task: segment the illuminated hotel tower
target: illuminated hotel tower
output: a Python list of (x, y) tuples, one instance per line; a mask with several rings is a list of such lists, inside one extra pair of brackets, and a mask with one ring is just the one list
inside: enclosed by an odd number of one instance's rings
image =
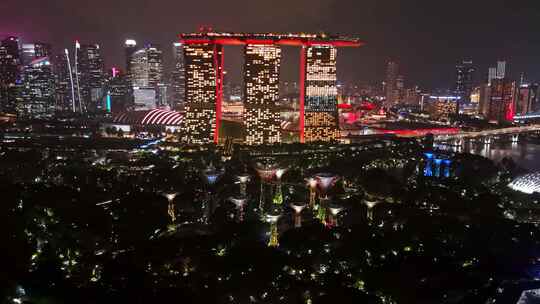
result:
[(244, 83), (245, 91), (245, 107), (244, 120), (246, 124), (246, 143), (251, 145), (254, 144), (266, 144), (280, 142), (280, 112), (276, 104), (279, 98), (279, 77), (281, 53), (281, 47), (270, 44), (246, 44), (245, 49)]
[(316, 46), (303, 47), (301, 55), (301, 82), (305, 89), (301, 91), (300, 136), (302, 142), (325, 141), (331, 141), (339, 138), (339, 133), (337, 103), (337, 87), (336, 62), (337, 48), (330, 45), (314, 45)]
[(279, 74), (282, 45), (301, 47), (300, 82), (300, 142), (329, 141), (339, 138), (337, 110), (336, 65), (336, 53), (338, 47), (359, 47), (364, 43), (356, 38), (303, 33), (297, 34), (212, 32), (212, 29), (201, 29), (199, 33), (181, 34), (180, 41), (184, 46), (185, 72), (186, 85), (185, 90), (186, 105), (184, 142), (195, 144), (218, 143), (222, 109), (223, 87), (223, 45), (245, 46), (245, 60), (244, 77), (246, 140), (247, 144), (258, 144), (280, 142), (280, 131), (279, 110), (277, 106)]
[(185, 96), (186, 100), (185, 109), (185, 135), (184, 140), (191, 144), (202, 144), (217, 143), (219, 138), (219, 126), (221, 118), (221, 106), (223, 74), (223, 46), (207, 42), (184, 44), (185, 67), (186, 79)]

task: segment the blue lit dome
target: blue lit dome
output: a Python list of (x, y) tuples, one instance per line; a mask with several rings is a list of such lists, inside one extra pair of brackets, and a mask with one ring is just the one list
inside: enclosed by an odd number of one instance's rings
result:
[(513, 190), (529, 194), (536, 192), (540, 193), (540, 172), (535, 172), (527, 174), (521, 176), (512, 181), (508, 186)]

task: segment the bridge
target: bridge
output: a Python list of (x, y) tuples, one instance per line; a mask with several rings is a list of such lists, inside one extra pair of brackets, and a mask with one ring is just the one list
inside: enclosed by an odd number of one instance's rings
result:
[(468, 139), (475, 140), (479, 140), (487, 144), (491, 144), (494, 138), (502, 136), (512, 136), (512, 142), (517, 142), (519, 139), (519, 135), (525, 133), (540, 132), (540, 124), (535, 124), (533, 125), (524, 126), (518, 127), (511, 127), (496, 129), (479, 131), (471, 132), (461, 132), (453, 134), (442, 134), (435, 136), (435, 141), (439, 143), (443, 143), (451, 145), (459, 146), (463, 145), (464, 141)]

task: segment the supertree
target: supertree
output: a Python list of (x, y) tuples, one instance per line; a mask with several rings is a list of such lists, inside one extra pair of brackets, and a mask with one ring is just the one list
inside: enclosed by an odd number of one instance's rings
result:
[(236, 213), (236, 218), (238, 222), (243, 222), (245, 217), (245, 207), (247, 204), (247, 198), (245, 197), (232, 197), (228, 199), (231, 202), (236, 206), (237, 214)]
[(258, 176), (260, 180), (260, 195), (258, 211), (262, 217), (264, 214), (264, 209), (266, 204), (265, 195), (265, 186), (271, 183), (275, 175), (277, 170), (277, 166), (273, 158), (264, 158), (257, 160), (254, 166)]
[(225, 170), (221, 169), (216, 169), (212, 164), (202, 171), (202, 175), (207, 185), (206, 198), (204, 199), (202, 208), (203, 210), (203, 219), (202, 217), (204, 223), (208, 223), (208, 221), (215, 208), (213, 192), (216, 184), (223, 174)]
[(236, 180), (237, 182), (240, 186), (240, 195), (244, 197), (248, 196), (247, 195), (247, 183), (251, 180), (251, 176), (249, 174), (245, 173), (241, 173), (236, 176)]
[(276, 208), (272, 208), (265, 216), (266, 221), (271, 224), (270, 225), (270, 234), (268, 244), (269, 247), (277, 247), (279, 246), (279, 242), (278, 238), (279, 238), (277, 222), (281, 216), (281, 214), (280, 210)]
[(336, 182), (339, 178), (337, 175), (330, 173), (320, 173), (315, 175), (315, 179), (317, 182), (318, 187), (320, 191), (319, 201), (319, 205), (316, 207), (317, 211), (317, 217), (323, 224), (326, 220), (327, 204), (330, 199), (328, 195), (329, 190), (334, 186)]
[(307, 185), (309, 189), (309, 207), (312, 209), (316, 208), (315, 207), (317, 191), (317, 181), (314, 177), (310, 177), (306, 179)]
[(295, 228), (297, 228), (301, 227), (302, 219), (301, 215), (302, 211), (306, 208), (306, 204), (302, 202), (293, 202), (295, 203), (291, 203), (290, 206), (294, 211), (294, 224)]
[(337, 227), (339, 226), (338, 217), (339, 213), (343, 210), (343, 207), (336, 204), (330, 204), (328, 208), (330, 212), (329, 213), (328, 221), (326, 223), (328, 227)]
[(276, 205), (282, 205), (283, 203), (282, 179), (282, 177), (288, 169), (289, 168), (282, 167), (277, 169), (275, 173), (276, 181), (276, 189), (275, 194), (273, 199), (273, 203)]
[(178, 192), (174, 192), (170, 191), (172, 192), (163, 192), (163, 196), (168, 200), (168, 210), (167, 212), (169, 216), (171, 221), (171, 225), (174, 225), (176, 221), (176, 214), (175, 209), (174, 200), (178, 194)]

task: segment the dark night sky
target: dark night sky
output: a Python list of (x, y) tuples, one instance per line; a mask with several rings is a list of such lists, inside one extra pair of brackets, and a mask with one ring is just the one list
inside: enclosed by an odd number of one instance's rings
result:
[[(199, 0), (25, 0), (0, 0), (0, 35), (17, 34), (25, 41), (50, 41), (58, 50), (72, 44), (74, 38), (86, 43), (97, 42), (103, 47), (107, 66), (117, 65), (123, 67), (124, 62), (122, 45), (125, 38), (132, 37), (139, 41), (162, 43), (168, 59), (170, 56), (169, 46), (179, 32), (194, 32), (200, 24), (207, 24), (226, 31), (261, 32), (265, 31), (284, 32), (321, 32), (353, 34), (368, 42), (364, 48), (343, 50), (339, 54), (339, 77), (345, 81), (379, 82), (384, 78), (385, 62), (391, 58), (401, 62), (407, 85), (418, 84), (425, 88), (449, 87), (453, 81), (454, 65), (459, 59), (472, 59), (480, 70), (477, 79), (487, 74), (487, 67), (498, 59), (508, 59), (512, 75), (525, 71), (529, 79), (540, 80), (540, 5), (538, 0), (507, 1), (499, 0), (407, 0), (231, 0), (221, 1)], [(284, 51), (283, 78), (292, 80), (296, 77), (298, 54), (293, 48)], [(233, 78), (239, 78), (241, 63), (240, 49), (228, 48), (226, 61)]]

